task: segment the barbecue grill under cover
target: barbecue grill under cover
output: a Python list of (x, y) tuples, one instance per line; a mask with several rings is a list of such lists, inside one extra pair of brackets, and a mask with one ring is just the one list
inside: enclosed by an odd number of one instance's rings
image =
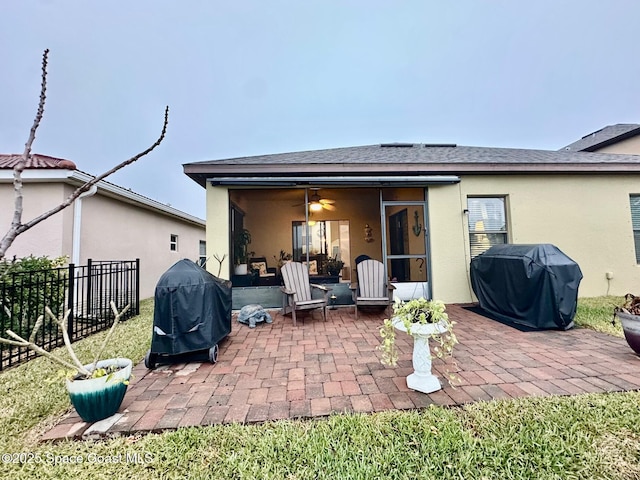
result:
[(177, 262), (160, 277), (155, 290), (154, 323), (151, 348), (152, 353), (174, 355), (212, 348), (231, 332), (231, 319), (232, 299), (230, 282), (218, 278), (188, 259), (184, 259)]
[(471, 261), (471, 280), (473, 290), (479, 301), (481, 308), (498, 319), (510, 323), (514, 323), (537, 329), (548, 329), (559, 328), (564, 330), (572, 327), (577, 305), (578, 287), (583, 276), (578, 265), (555, 246), (550, 244), (520, 245), (514, 243), (493, 246)]

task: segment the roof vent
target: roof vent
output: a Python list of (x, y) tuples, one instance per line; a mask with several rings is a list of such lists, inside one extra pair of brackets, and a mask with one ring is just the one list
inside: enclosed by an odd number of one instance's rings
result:
[(424, 144), (423, 147), (426, 148), (434, 148), (438, 147), (441, 148), (453, 148), (458, 146), (455, 144)]
[(415, 145), (411, 143), (387, 143), (385, 144), (381, 144), (380, 147), (383, 148), (411, 148)]
[(603, 131), (605, 127), (603, 128), (602, 128), (586, 135), (581, 138), (583, 139), (594, 136), (599, 133)]

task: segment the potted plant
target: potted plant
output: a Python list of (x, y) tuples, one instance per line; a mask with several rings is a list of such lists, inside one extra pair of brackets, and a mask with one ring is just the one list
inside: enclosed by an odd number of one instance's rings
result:
[(640, 298), (630, 293), (625, 295), (625, 300), (622, 306), (618, 306), (614, 308), (614, 316), (613, 323), (615, 323), (616, 316), (620, 321), (625, 338), (629, 346), (633, 349), (635, 353), (640, 355)]
[(285, 250), (280, 250), (279, 255), (277, 258), (274, 254), (274, 259), (276, 260), (276, 264), (278, 271), (279, 272), (283, 265), (287, 263), (293, 259), (291, 258), (293, 258), (291, 254), (284, 251)]
[(73, 349), (66, 327), (70, 310), (67, 310), (61, 318), (56, 317), (49, 308), (45, 307), (46, 316), (57, 323), (62, 332), (64, 342), (71, 361), (68, 361), (45, 350), (35, 343), (35, 338), (44, 321), (44, 315), (38, 318), (29, 339), (25, 339), (11, 330), (5, 332), (10, 339), (0, 337), (0, 343), (26, 347), (40, 354), (67, 369), (64, 373), (65, 383), (71, 402), (81, 418), (87, 422), (94, 422), (111, 416), (117, 412), (123, 400), (132, 371), (132, 360), (124, 358), (116, 358), (99, 360), (106, 346), (122, 316), (129, 310), (129, 304), (119, 313), (113, 301), (110, 304), (115, 317), (113, 324), (91, 363), (83, 364), (78, 358)]
[[(433, 357), (444, 359), (452, 356), (454, 347), (458, 342), (453, 329), (454, 322), (449, 319), (444, 302), (436, 300), (427, 300), (423, 297), (405, 302), (396, 297), (393, 307), (393, 315), (391, 319), (385, 319), (380, 331), (382, 339), (379, 349), (383, 352), (381, 363), (393, 366), (397, 365), (398, 353), (395, 342), (396, 336), (395, 329), (405, 332), (414, 338), (413, 361), (414, 372), (407, 377), (407, 386), (411, 389), (426, 393), (431, 393), (442, 388), (439, 380), (431, 371)], [(456, 378), (454, 373), (447, 373), (449, 384)], [(433, 341), (433, 356), (429, 345), (429, 340)]]
[(242, 229), (236, 233), (234, 240), (234, 258), (235, 268), (234, 273), (237, 275), (247, 275), (247, 265), (249, 258), (252, 253), (248, 251), (248, 245), (252, 242), (251, 233), (246, 229)]
[(328, 274), (334, 276), (338, 276), (344, 266), (344, 262), (338, 259), (338, 257), (328, 257), (324, 264), (324, 267)]

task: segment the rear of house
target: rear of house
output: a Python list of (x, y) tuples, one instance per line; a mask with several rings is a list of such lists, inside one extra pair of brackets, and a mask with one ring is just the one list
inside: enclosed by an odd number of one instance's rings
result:
[[(640, 219), (640, 155), (471, 147), (451, 145), (386, 144), (190, 163), (183, 166), (186, 174), (207, 189), (207, 244), (211, 252), (227, 256), (221, 271), (239, 287), (243, 279), (233, 275), (234, 232), (246, 228), (252, 233), (251, 251), (275, 264), (281, 250), (292, 254), (294, 260), (307, 262), (318, 280), (338, 285), (353, 280), (357, 257), (365, 255), (383, 262), (401, 297), (425, 296), (458, 303), (475, 301), (468, 276), (471, 258), (497, 243), (553, 243), (579, 264), (584, 274), (580, 296), (623, 294), (640, 284), (639, 256), (640, 246), (639, 226), (631, 221)], [(337, 280), (321, 269), (327, 258), (338, 256), (346, 265)]]

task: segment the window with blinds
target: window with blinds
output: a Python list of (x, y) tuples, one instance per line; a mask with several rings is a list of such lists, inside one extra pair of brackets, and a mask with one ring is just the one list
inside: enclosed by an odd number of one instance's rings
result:
[(632, 224), (634, 239), (635, 243), (636, 263), (640, 264), (640, 195), (630, 195), (630, 201)]
[(198, 260), (199, 265), (203, 267), (205, 266), (207, 261), (206, 250), (206, 241), (200, 240), (199, 243), (199, 262)]
[(471, 259), (490, 248), (492, 245), (508, 243), (508, 235), (506, 218), (505, 197), (467, 197), (468, 221)]

